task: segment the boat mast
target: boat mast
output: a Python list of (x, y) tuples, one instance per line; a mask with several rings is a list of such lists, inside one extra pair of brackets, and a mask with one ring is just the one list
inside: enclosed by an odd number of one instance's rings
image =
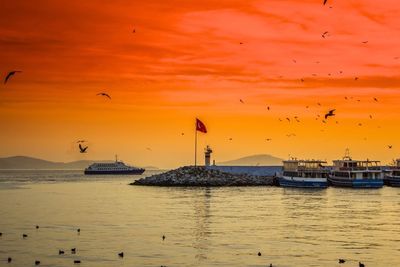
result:
[(118, 160), (118, 157), (116, 153), (115, 157), (115, 161), (117, 164)]

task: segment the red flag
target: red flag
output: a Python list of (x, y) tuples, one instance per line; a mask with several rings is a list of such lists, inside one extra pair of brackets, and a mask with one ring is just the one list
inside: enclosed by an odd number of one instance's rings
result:
[(207, 131), (206, 127), (203, 122), (196, 118), (196, 131), (201, 131), (199, 132), (207, 133)]

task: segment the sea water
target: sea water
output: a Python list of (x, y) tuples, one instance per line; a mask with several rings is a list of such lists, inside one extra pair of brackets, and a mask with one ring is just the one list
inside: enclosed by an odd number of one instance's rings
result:
[[(400, 266), (400, 188), (385, 187), (377, 190), (360, 190), (333, 188), (322, 190), (287, 189), (275, 187), (180, 188), (132, 186), (127, 184), (138, 178), (148, 175), (136, 176), (84, 176), (81, 171), (0, 171), (0, 266), (8, 265), (7, 258), (12, 256), (13, 262), (8, 266), (33, 266), (36, 260), (41, 260), (41, 266), (72, 266), (74, 260), (81, 260), (81, 266), (266, 266), (272, 264), (279, 267), (300, 266), (358, 266), (359, 260), (367, 266)], [(338, 258), (346, 259), (346, 264), (338, 265)], [(76, 248), (76, 254), (71, 254), (70, 248)], [(65, 255), (58, 255), (59, 249), (64, 250)], [(124, 252), (123, 259), (118, 256), (118, 252)], [(22, 239), (24, 233), (29, 237)]]

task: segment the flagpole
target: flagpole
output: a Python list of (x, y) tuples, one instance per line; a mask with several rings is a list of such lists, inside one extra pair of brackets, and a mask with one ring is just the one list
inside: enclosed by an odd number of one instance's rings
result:
[(197, 165), (197, 124), (196, 122), (195, 133), (195, 168)]

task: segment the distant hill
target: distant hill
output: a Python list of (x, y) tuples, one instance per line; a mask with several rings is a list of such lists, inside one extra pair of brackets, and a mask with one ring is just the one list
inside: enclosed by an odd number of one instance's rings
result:
[[(81, 170), (85, 168), (91, 164), (95, 162), (114, 162), (109, 160), (83, 160), (64, 163), (65, 162), (54, 162), (35, 158), (31, 157), (21, 156), (13, 156), (15, 157), (0, 158), (0, 169), (50, 169), (57, 170), (55, 169), (62, 170), (64, 169), (69, 170)], [(157, 167), (152, 167), (153, 171)]]
[(282, 160), (284, 159), (279, 158), (266, 154), (257, 154), (259, 155), (254, 155), (248, 156), (233, 160), (217, 163), (217, 165), (238, 166), (278, 166), (282, 165)]

